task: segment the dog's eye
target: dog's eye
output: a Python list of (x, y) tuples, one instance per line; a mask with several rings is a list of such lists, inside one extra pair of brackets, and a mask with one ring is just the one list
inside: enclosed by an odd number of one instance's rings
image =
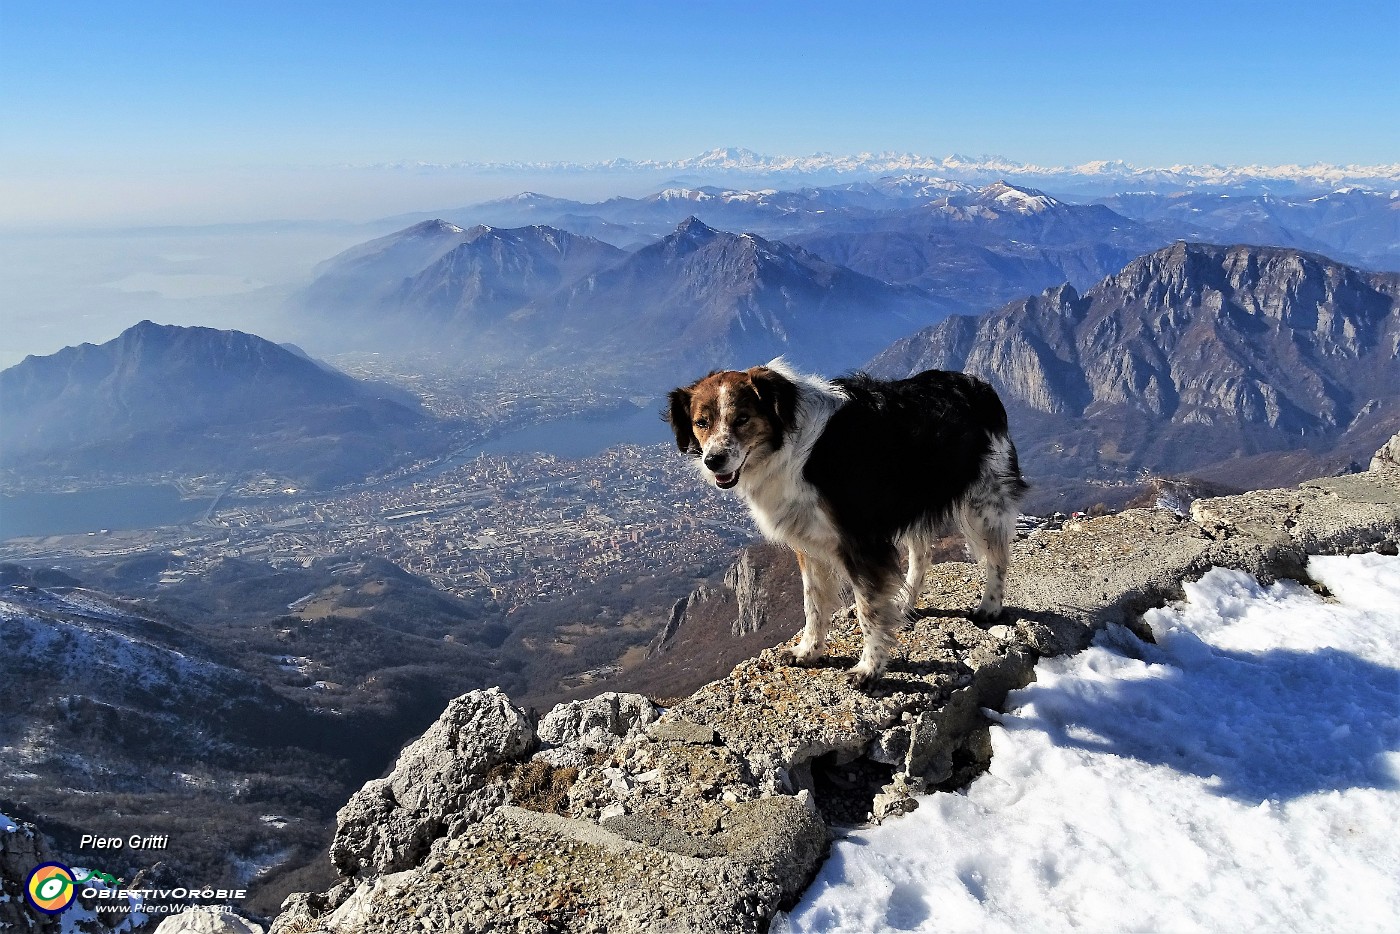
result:
[(695, 428), (696, 427), (704, 429), (709, 427), (710, 423), (708, 419), (704, 418), (699, 418), (694, 421)]
[(735, 425), (743, 425), (750, 421), (750, 416), (746, 414), (742, 414), (735, 417)]

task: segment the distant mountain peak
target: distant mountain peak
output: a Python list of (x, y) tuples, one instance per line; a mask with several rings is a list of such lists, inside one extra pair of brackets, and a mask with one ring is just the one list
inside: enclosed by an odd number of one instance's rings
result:
[(712, 239), (717, 236), (720, 232), (705, 224), (692, 214), (678, 224), (673, 235), (695, 239), (701, 239), (705, 240)]
[(749, 149), (740, 147), (723, 147), (710, 150), (693, 158), (693, 162), (698, 165), (741, 166), (760, 166), (769, 158)]
[(993, 203), (1002, 208), (1025, 214), (1038, 214), (1063, 205), (1060, 201), (1037, 189), (1015, 185), (1003, 180), (987, 186), (981, 190), (979, 200)]
[(151, 333), (157, 333), (172, 328), (173, 326), (159, 324), (149, 319), (144, 319), (136, 324), (131, 326), (124, 331), (123, 334), (137, 335)]
[(7, 467), (40, 475), (150, 474), (156, 472), (264, 469), (302, 478), (304, 483), (340, 482), (389, 464), (408, 441), (422, 442), (423, 418), (418, 411), (385, 398), (380, 390), (255, 335), (239, 331), (169, 325), (143, 320), (104, 344), (67, 347), (46, 357), (32, 357), (0, 373), (0, 402), (6, 417), (0, 425), (0, 445)]
[(415, 236), (446, 234), (454, 235), (464, 233), (464, 229), (441, 218), (435, 218), (420, 222), (401, 232), (402, 235)]

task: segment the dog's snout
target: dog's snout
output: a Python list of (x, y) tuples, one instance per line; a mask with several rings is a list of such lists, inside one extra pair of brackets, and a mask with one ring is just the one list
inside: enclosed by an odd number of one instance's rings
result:
[(723, 452), (712, 452), (705, 455), (703, 459), (704, 466), (713, 471), (718, 469), (727, 463), (728, 459), (727, 453)]

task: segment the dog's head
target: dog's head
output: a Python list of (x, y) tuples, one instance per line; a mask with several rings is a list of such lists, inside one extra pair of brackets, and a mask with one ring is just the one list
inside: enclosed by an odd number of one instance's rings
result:
[(699, 459), (707, 476), (720, 489), (729, 489), (737, 485), (744, 467), (757, 465), (783, 446), (786, 434), (793, 427), (797, 404), (797, 387), (785, 373), (763, 365), (744, 371), (713, 372), (690, 386), (673, 390), (670, 394), (667, 418), (674, 430), (678, 449)]

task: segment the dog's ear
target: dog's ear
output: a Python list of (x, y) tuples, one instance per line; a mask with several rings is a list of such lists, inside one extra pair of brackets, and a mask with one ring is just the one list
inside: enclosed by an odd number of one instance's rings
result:
[(668, 398), (668, 409), (663, 415), (673, 428), (678, 448), (681, 452), (697, 456), (700, 452), (699, 440), (694, 436), (690, 413), (691, 401), (691, 388), (677, 388), (670, 392)]
[(747, 373), (761, 401), (770, 411), (780, 430), (778, 437), (774, 439), (775, 446), (781, 446), (783, 433), (795, 425), (798, 394), (797, 387), (792, 381), (782, 374), (765, 366), (751, 368)]

